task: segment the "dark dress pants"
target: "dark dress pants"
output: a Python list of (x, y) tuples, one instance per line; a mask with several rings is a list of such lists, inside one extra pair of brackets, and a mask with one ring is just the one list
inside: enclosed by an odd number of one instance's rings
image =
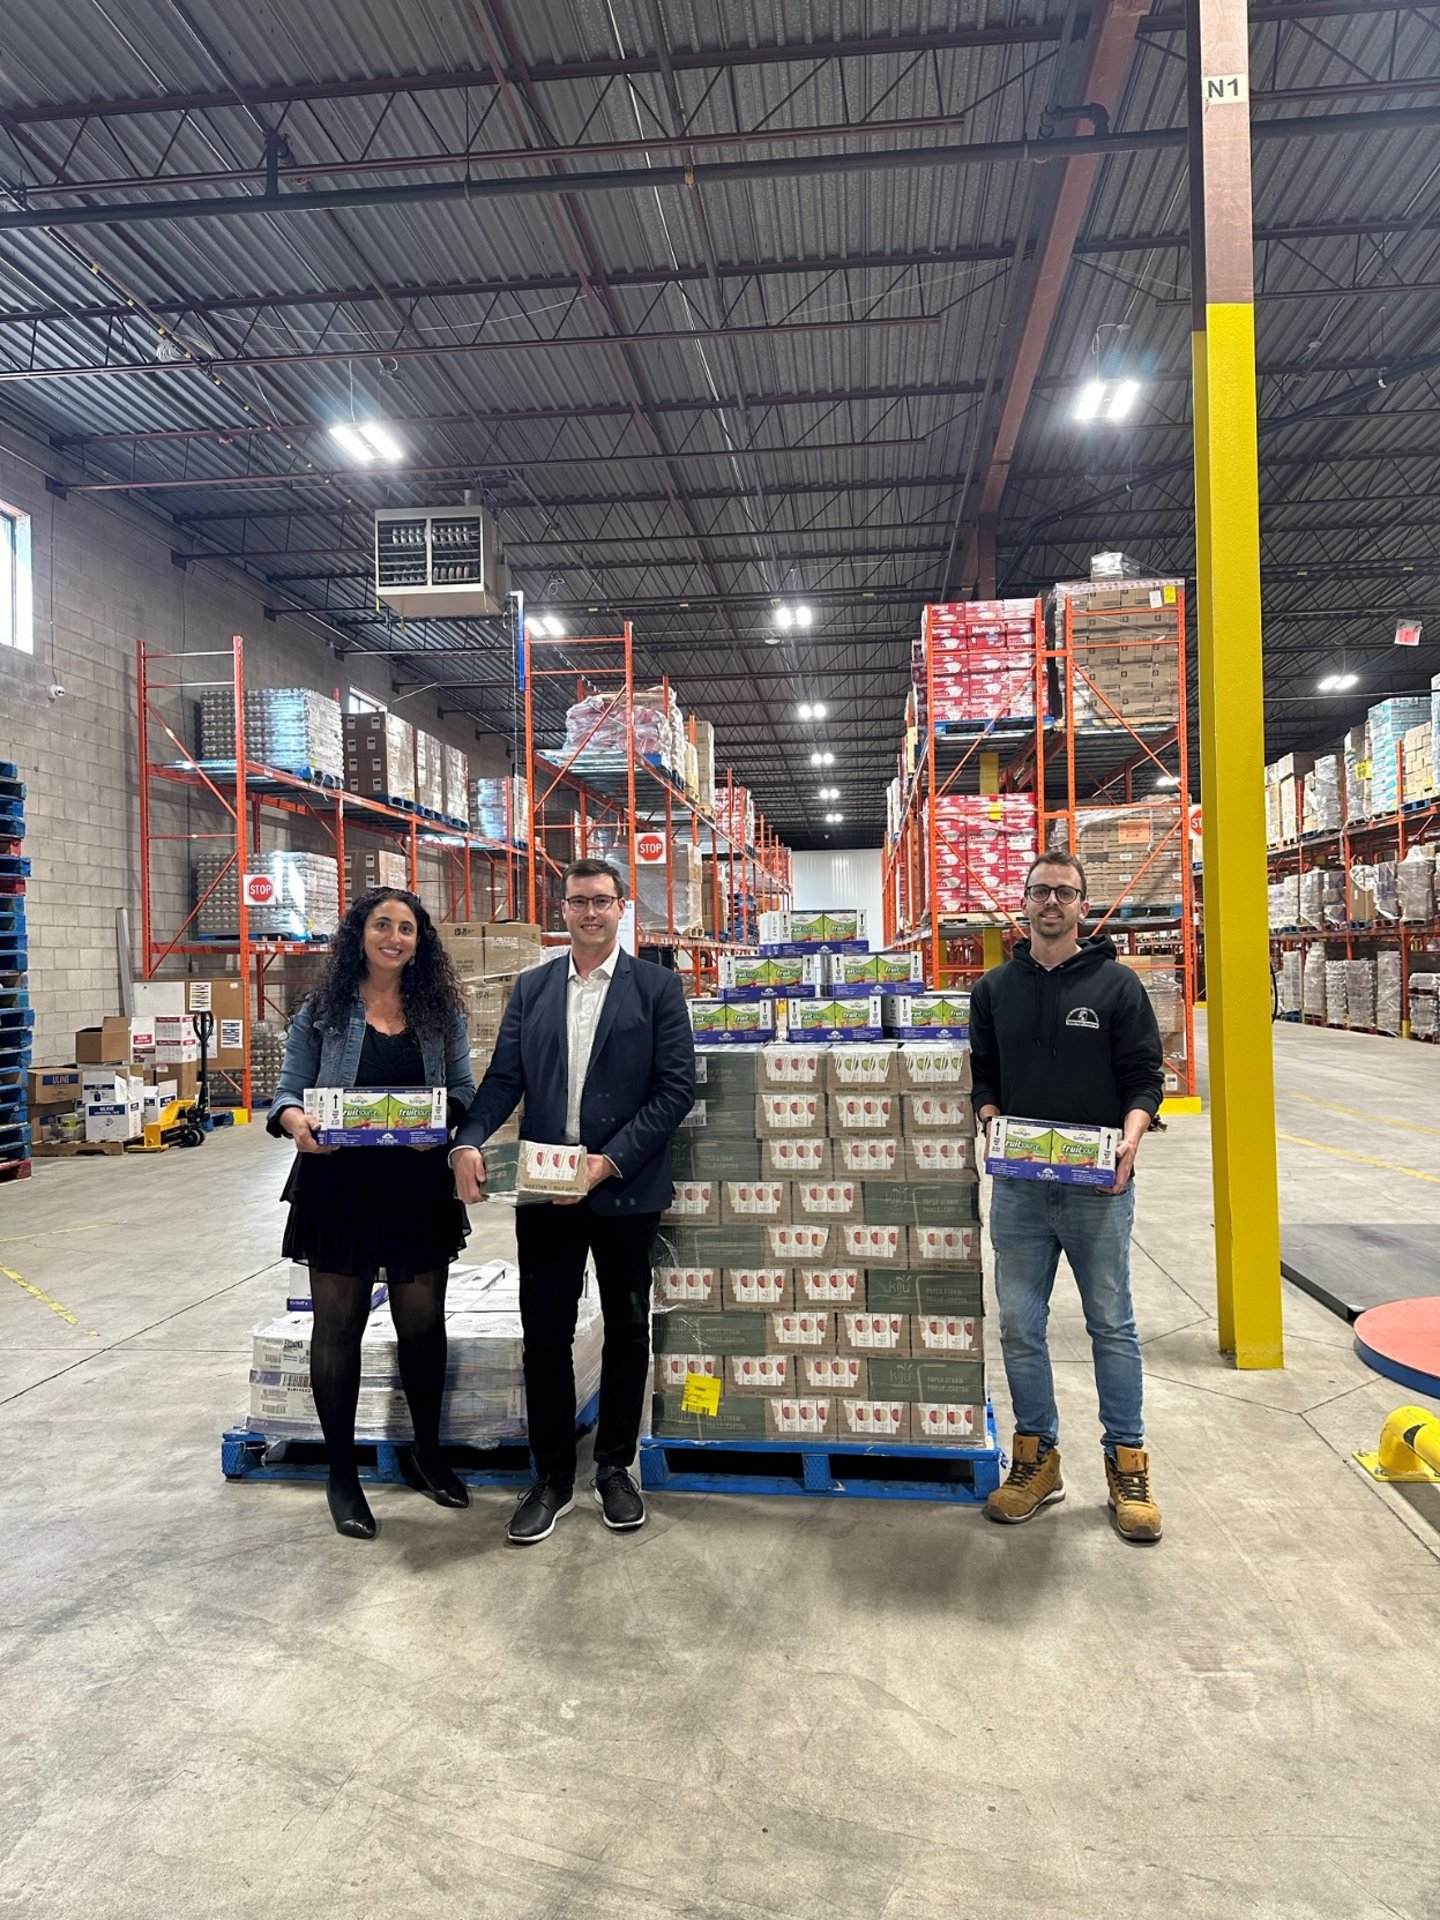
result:
[(572, 1485), (576, 1469), (576, 1393), (572, 1352), (587, 1253), (593, 1256), (604, 1325), (599, 1414), (594, 1453), (597, 1468), (612, 1465), (628, 1466), (635, 1456), (649, 1378), (649, 1312), (652, 1277), (651, 1254), (660, 1214), (597, 1214), (586, 1200), (574, 1205), (537, 1204), (516, 1209), (525, 1380), (531, 1448), (539, 1475), (562, 1485)]

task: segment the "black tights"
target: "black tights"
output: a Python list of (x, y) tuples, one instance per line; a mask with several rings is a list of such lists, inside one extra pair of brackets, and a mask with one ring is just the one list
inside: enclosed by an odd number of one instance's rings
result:
[[(360, 1492), (355, 1452), (355, 1424), (361, 1368), (361, 1341), (368, 1317), (371, 1287), (359, 1277), (311, 1270), (310, 1279), (314, 1311), (311, 1350), (311, 1384), (326, 1443), (331, 1484)], [(447, 1268), (417, 1275), (412, 1282), (389, 1289), (390, 1310), (397, 1335), (398, 1368), (411, 1415), (417, 1459), (428, 1465), (436, 1462), (447, 1359), (444, 1307), (448, 1272)]]

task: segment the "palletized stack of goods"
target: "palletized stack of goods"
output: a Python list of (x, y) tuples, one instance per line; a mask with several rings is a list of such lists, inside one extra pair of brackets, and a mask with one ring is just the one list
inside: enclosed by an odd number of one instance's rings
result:
[[(447, 1379), (440, 1438), (448, 1444), (488, 1447), (526, 1438), (518, 1269), (497, 1261), (483, 1267), (453, 1268), (446, 1297)], [(253, 1336), (248, 1428), (278, 1438), (318, 1439), (321, 1433), (308, 1377), (312, 1315), (293, 1311), (259, 1327)], [(389, 1310), (382, 1306), (370, 1316), (362, 1341), (362, 1370), (355, 1436), (363, 1442), (410, 1440), (414, 1436), (398, 1370), (395, 1335)], [(603, 1327), (597, 1298), (589, 1292), (580, 1301), (574, 1352), (577, 1404), (583, 1407), (598, 1390)]]
[(409, 870), (406, 855), (392, 850), (370, 846), (347, 846), (345, 861), (347, 903), (352, 903), (363, 894), (378, 887), (409, 889)]
[(408, 721), (392, 713), (365, 713), (344, 715), (344, 782), (351, 790), (376, 799), (414, 805), (417, 799), (415, 788), (416, 756), (413, 728)]
[(1412, 1037), (1433, 1041), (1440, 1036), (1440, 974), (1430, 973), (1412, 974), (1409, 982), (1408, 1015)]
[[(323, 774), (341, 778), (345, 765), (341, 711), (337, 701), (309, 688), (248, 688), (244, 694), (246, 759), (289, 772)], [(233, 763), (235, 755), (234, 694), (215, 687), (202, 692), (200, 705), (201, 759)]]
[(508, 844), (527, 845), (529, 835), (529, 788), (524, 776), (479, 776), (472, 782), (470, 817), (472, 831), (485, 838)]
[(285, 1046), (285, 1028), (278, 1023), (268, 1022), (251, 1025), (249, 1035), (249, 1055), (253, 1089), (256, 1099), (268, 1101), (278, 1088)]
[[(539, 927), (529, 923), (440, 923), (436, 929), (458, 977), (469, 1037), (473, 1075), (478, 1084), (489, 1065), (517, 973), (541, 962), (546, 957)], [(519, 1117), (514, 1115), (494, 1137), (501, 1140), (517, 1137)]]
[(1431, 707), (1430, 696), (1396, 696), (1369, 709), (1367, 722), (1370, 748), (1370, 796), (1372, 817), (1383, 817), (1398, 811), (1403, 801), (1400, 770), (1400, 750), (1408, 729), (1430, 721)]
[(1302, 977), (1302, 1010), (1305, 1017), (1323, 1021), (1326, 1013), (1326, 958), (1322, 943), (1316, 942), (1306, 949)]
[(897, 995), (886, 995), (881, 1001), (883, 1026), (887, 1036), (895, 1039), (936, 1042), (968, 1040), (970, 1020), (970, 992), (958, 987), (929, 993), (918, 991)]
[(992, 921), (1019, 910), (1027, 872), (1036, 855), (1036, 814), (1034, 794), (963, 795), (942, 793), (933, 802), (927, 826), (934, 839), (936, 878), (934, 910), (938, 915)]
[(1280, 1002), (1281, 1011), (1287, 1013), (1300, 1013), (1302, 1006), (1302, 975), (1303, 957), (1300, 949), (1291, 949), (1282, 954), (1281, 969)]
[[(676, 835), (667, 840), (662, 830), (640, 833), (636, 840), (635, 903), (637, 929), (642, 936), (666, 936), (671, 932), (698, 932), (702, 925), (703, 858), (699, 849), (687, 836)], [(622, 840), (607, 856), (628, 879), (631, 856), (630, 842)]]
[(1033, 598), (936, 604), (927, 608), (922, 636), (912, 644), (912, 678), (922, 697), (932, 681), (934, 709), (928, 716), (932, 725), (990, 724), (999, 721), (1033, 723), (1036, 716), (1036, 694), (1039, 657), (1036, 604)]
[[(269, 876), (274, 894), (271, 904), (249, 907), (248, 925), (250, 938), (305, 939), (333, 934), (338, 918), (338, 864), (333, 855), (284, 850), (250, 856), (250, 872)], [(239, 938), (239, 887), (233, 857), (216, 852), (201, 852), (196, 859), (197, 898), (202, 900), (196, 923), (202, 937)]]
[(1408, 729), (1403, 738), (1403, 797), (1406, 804), (1434, 797), (1436, 790), (1432, 724), (1428, 719)]
[[(677, 1142), (676, 1196), (657, 1245), (653, 1434), (737, 1442), (778, 1439), (977, 1447), (986, 1444), (978, 1190), (966, 1048), (922, 1045), (868, 1047), (781, 1046), (700, 1052), (696, 1107)], [(715, 1413), (687, 1413), (681, 1405), (690, 1374), (721, 1381)]]
[[(636, 756), (655, 759), (683, 776), (686, 739), (684, 717), (672, 691), (659, 687), (635, 689), (632, 705), (628, 707), (623, 692), (596, 692), (567, 709), (565, 741), (556, 756), (581, 769), (587, 766), (600, 768), (623, 759), (631, 743)], [(633, 737), (628, 717), (633, 715)]]
[(1404, 859), (1396, 863), (1399, 898), (1399, 918), (1406, 922), (1429, 921), (1435, 914), (1435, 846), (1419, 845), (1409, 849)]
[(1166, 1062), (1183, 1063), (1187, 1056), (1184, 977), (1181, 956), (1177, 953), (1152, 953), (1135, 955), (1122, 954), (1118, 956), (1120, 962), (1138, 975), (1150, 1001), (1160, 1033)]
[(1345, 964), (1347, 972), (1346, 996), (1348, 1024), (1352, 1027), (1372, 1029), (1377, 1025), (1376, 998), (1376, 967), (1374, 959), (1349, 959)]
[(441, 743), (422, 729), (414, 728), (413, 733), (414, 757), (414, 794), (417, 807), (435, 814), (443, 813), (444, 789), (444, 757)]
[(468, 826), (471, 818), (469, 759), (464, 750), (446, 745), (441, 746), (442, 771), (442, 813), (447, 817)]
[(1130, 726), (1174, 720), (1178, 714), (1180, 655), (1178, 624), (1179, 597), (1184, 583), (1174, 579), (1148, 577), (1124, 581), (1083, 581), (1058, 584), (1054, 591), (1052, 643), (1058, 648), (1064, 645), (1064, 615), (1069, 606), (1073, 654), (1072, 721), (1076, 728)]
[[(1076, 807), (1074, 850), (1085, 868), (1089, 900), (1098, 905), (1177, 907), (1182, 899), (1182, 857), (1186, 851), (1185, 817), (1175, 800), (1152, 799), (1132, 804)], [(1049, 824), (1049, 844), (1052, 849), (1065, 849), (1069, 836), (1067, 816), (1055, 817)]]
[(712, 723), (697, 719), (694, 723), (695, 738), (694, 791), (702, 808), (713, 811), (716, 792), (715, 769), (715, 735)]
[(1401, 956), (1398, 951), (1382, 949), (1376, 954), (1376, 1027), (1382, 1033), (1399, 1034), (1401, 1030), (1403, 1005)]
[(1300, 879), (1298, 873), (1285, 876), (1271, 886), (1271, 926), (1277, 928), (1292, 928), (1300, 925)]
[(734, 846), (754, 846), (756, 834), (756, 812), (752, 793), (748, 788), (735, 784), (727, 784), (717, 789), (715, 800), (715, 820), (720, 833)]
[(1345, 789), (1345, 819), (1347, 823), (1365, 819), (1371, 815), (1371, 767), (1368, 723), (1363, 723), (1344, 735), (1343, 754)]
[(1313, 767), (1303, 778), (1302, 829), (1305, 833), (1338, 831), (1344, 823), (1342, 799), (1342, 757), (1332, 753), (1317, 757)]
[(1346, 907), (1345, 876), (1341, 869), (1311, 868), (1300, 874), (1298, 884), (1298, 924), (1313, 927), (1342, 925), (1345, 919)]
[(1348, 963), (1344, 960), (1328, 959), (1325, 964), (1325, 1019), (1327, 1026), (1342, 1027), (1348, 1023)]
[[(28, 1174), (32, 1133), (29, 1112), (34, 1013), (30, 1005), (26, 889), (31, 863), (24, 851), (26, 787), (15, 764), (0, 763), (0, 1177), (8, 1182)], [(35, 1086), (37, 1112), (44, 1113), (45, 1086)], [(63, 1102), (67, 1087), (56, 1104)]]

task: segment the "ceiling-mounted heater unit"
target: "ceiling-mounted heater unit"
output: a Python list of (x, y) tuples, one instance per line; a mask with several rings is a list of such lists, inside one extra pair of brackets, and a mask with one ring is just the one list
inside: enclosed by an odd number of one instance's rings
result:
[(495, 615), (503, 612), (509, 577), (493, 516), (484, 507), (457, 507), (426, 510), (379, 510), (375, 516), (375, 587), (377, 598), (404, 617), (429, 617)]

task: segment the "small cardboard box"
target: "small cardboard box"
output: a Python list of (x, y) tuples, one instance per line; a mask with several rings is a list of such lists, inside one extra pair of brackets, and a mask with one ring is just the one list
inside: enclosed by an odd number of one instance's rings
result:
[(824, 1091), (826, 1051), (821, 1045), (786, 1044), (766, 1045), (758, 1056), (757, 1090), (773, 1089), (782, 1090), (810, 1089)]
[(814, 1180), (827, 1178), (833, 1170), (833, 1149), (830, 1139), (821, 1137), (779, 1135), (770, 1137), (759, 1143), (760, 1170), (763, 1177)]
[(959, 989), (943, 993), (889, 996), (884, 1003), (885, 1028), (894, 1035), (912, 1039), (963, 1040), (968, 1038), (970, 1019), (970, 995)]
[(784, 1180), (758, 1180), (754, 1181), (726, 1181), (721, 1183), (720, 1218), (725, 1224), (745, 1224), (756, 1221), (774, 1224), (788, 1223), (792, 1216), (791, 1183)]
[(896, 1135), (860, 1135), (842, 1137), (834, 1143), (836, 1172), (848, 1176), (859, 1176), (862, 1180), (877, 1176), (896, 1176), (904, 1171), (905, 1143)]
[(979, 1224), (913, 1225), (906, 1230), (908, 1258), (903, 1258), (898, 1264), (913, 1268), (931, 1265), (954, 1267), (965, 1266), (979, 1266), (981, 1262), (981, 1240)]
[(918, 1092), (902, 1095), (905, 1135), (947, 1132), (960, 1132), (973, 1139), (975, 1131), (973, 1104), (968, 1095), (954, 1092)]
[(725, 1378), (725, 1393), (749, 1395), (759, 1394), (794, 1393), (796, 1389), (794, 1355), (787, 1353), (755, 1355), (728, 1354)]
[(28, 1106), (32, 1111), (39, 1108), (73, 1108), (82, 1096), (81, 1070), (78, 1066), (65, 1065), (61, 1066), (30, 1068), (28, 1075)]
[(100, 1026), (83, 1028), (76, 1032), (74, 1053), (77, 1064), (98, 1063), (125, 1065), (131, 1058), (131, 1020), (125, 1016), (106, 1017)]
[(972, 1066), (969, 1045), (948, 1042), (904, 1041), (898, 1049), (902, 1091), (908, 1092), (942, 1091), (969, 1092), (972, 1084)]
[(883, 997), (877, 994), (858, 998), (823, 997), (810, 999), (793, 999), (786, 1003), (786, 1024), (788, 1033), (794, 1038), (825, 1041), (880, 1040), (884, 1037), (882, 1017)]
[(818, 952), (836, 950), (865, 951), (868, 944), (867, 912), (863, 909), (848, 908), (821, 910), (779, 910), (762, 912), (758, 919), (761, 946), (797, 947)]
[(765, 1436), (770, 1439), (786, 1439), (801, 1443), (820, 1441), (834, 1434), (834, 1411), (832, 1399), (825, 1395), (812, 1395), (803, 1394), (768, 1397), (758, 1403), (763, 1407), (765, 1419)]
[(666, 1353), (656, 1355), (654, 1362), (654, 1383), (656, 1392), (672, 1392), (678, 1395), (683, 1392), (686, 1377), (692, 1374), (710, 1378), (724, 1378), (724, 1357), (719, 1355), (699, 1354)]
[(985, 1444), (986, 1434), (984, 1408), (982, 1403), (935, 1403), (919, 1402), (910, 1407), (911, 1436), (914, 1443), (930, 1446), (975, 1447)]
[(796, 1294), (797, 1308), (814, 1307), (833, 1311), (855, 1308), (864, 1304), (865, 1283), (863, 1270), (857, 1265), (801, 1265), (796, 1272)]
[(899, 1054), (895, 1047), (882, 1044), (857, 1043), (831, 1048), (827, 1058), (827, 1084), (830, 1094), (899, 1092), (900, 1088)]
[(125, 1104), (130, 1097), (131, 1073), (123, 1067), (86, 1065), (78, 1070), (80, 1081), (80, 1096), (87, 1105), (110, 1104)]
[(722, 1305), (721, 1268), (713, 1266), (660, 1266), (653, 1270), (655, 1304), (659, 1306), (701, 1311), (718, 1312)]
[(983, 1351), (983, 1319), (978, 1315), (967, 1315), (930, 1313), (911, 1316), (911, 1352), (918, 1357), (942, 1357), (953, 1354), (976, 1355)]
[(892, 1092), (847, 1092), (834, 1093), (830, 1098), (830, 1129), (836, 1138), (858, 1133), (900, 1135), (902, 1126), (902, 1096)]
[(843, 1258), (865, 1268), (888, 1266), (903, 1267), (918, 1264), (908, 1258), (907, 1234), (912, 1232), (945, 1231), (941, 1229), (907, 1229), (904, 1225), (843, 1222), (840, 1226), (840, 1247)]
[(1037, 1179), (1102, 1188), (1113, 1187), (1120, 1136), (1119, 1129), (1070, 1123), (1041, 1122), (1002, 1116), (991, 1122), (985, 1169), (996, 1177)]
[(751, 1001), (785, 999), (793, 995), (800, 997), (818, 994), (822, 987), (823, 963), (821, 956), (759, 958), (726, 954), (719, 957), (719, 996), (728, 1001)]
[(836, 1431), (838, 1439), (847, 1442), (879, 1442), (893, 1445), (908, 1444), (911, 1437), (910, 1407), (896, 1399), (836, 1399), (837, 1418)]
[(797, 1355), (797, 1375), (800, 1392), (829, 1394), (842, 1393), (863, 1397), (868, 1392), (868, 1367), (866, 1358), (858, 1353), (802, 1352)]
[(921, 1184), (949, 1183), (958, 1180), (978, 1180), (974, 1138), (967, 1130), (945, 1134), (911, 1134), (904, 1139), (904, 1176), (910, 1183)]
[(801, 1179), (793, 1182), (793, 1211), (795, 1220), (815, 1218), (856, 1219), (861, 1216), (861, 1182), (851, 1177), (832, 1176), (828, 1179), (813, 1180)]
[(97, 1103), (86, 1102), (84, 1108), (84, 1137), (87, 1143), (123, 1142), (140, 1137), (143, 1129), (143, 1098), (138, 1094), (133, 1101)]
[(902, 1312), (867, 1308), (859, 1311), (847, 1311), (839, 1314), (839, 1352), (869, 1357), (879, 1354), (908, 1357), (912, 1349), (910, 1316)]
[(870, 1362), (871, 1388), (878, 1395), (911, 1403), (984, 1405), (983, 1362), (980, 1357), (957, 1357), (952, 1355), (942, 1359), (873, 1357)]
[(783, 1266), (728, 1267), (724, 1271), (724, 1306), (727, 1311), (769, 1311), (790, 1309), (794, 1302), (794, 1278), (791, 1269)]
[(695, 1058), (697, 1095), (709, 1099), (719, 1099), (726, 1095), (733, 1095), (749, 1104), (760, 1084), (759, 1073), (763, 1052), (724, 1047), (711, 1049), (702, 1047), (697, 1049)]
[(769, 1319), (769, 1350), (802, 1353), (829, 1353), (835, 1351), (837, 1335), (836, 1315), (827, 1309), (796, 1308), (771, 1312)]
[(866, 1273), (866, 1304), (872, 1308), (891, 1309), (912, 1314), (958, 1314), (978, 1318), (983, 1313), (983, 1276), (978, 1266), (972, 1269), (932, 1268), (890, 1270), (874, 1269)]
[[(306, 1089), (305, 1109), (317, 1117), (316, 1135), (323, 1145), (350, 1147), (443, 1145), (448, 1137), (446, 1124), (447, 1096), (446, 1088), (328, 1088)], [(545, 1149), (544, 1153), (579, 1153), (580, 1173), (579, 1191), (585, 1191), (585, 1162), (583, 1149)], [(522, 1143), (517, 1190), (524, 1179), (525, 1149), (533, 1143)], [(546, 1187), (544, 1191), (576, 1191), (572, 1167), (568, 1187)]]
[(978, 1218), (978, 1180), (971, 1176), (968, 1188), (938, 1183), (915, 1184), (902, 1180), (867, 1180), (862, 1183), (858, 1218), (871, 1225), (950, 1225), (959, 1219), (973, 1220)]
[(787, 1091), (762, 1090), (756, 1097), (755, 1130), (762, 1140), (784, 1134), (807, 1137), (826, 1134), (826, 1097), (824, 1091), (813, 1088), (797, 1088)]
[(713, 1180), (686, 1179), (676, 1181), (672, 1190), (670, 1205), (661, 1216), (662, 1221), (681, 1220), (694, 1223), (705, 1222), (715, 1223), (720, 1217), (720, 1184)]
[(759, 1224), (717, 1225), (676, 1222), (661, 1224), (656, 1243), (655, 1263), (675, 1266), (714, 1266), (721, 1267), (793, 1263), (771, 1255), (766, 1245), (765, 1232)]
[(720, 1132), (705, 1128), (682, 1127), (672, 1146), (672, 1164), (676, 1178), (715, 1180), (759, 1178), (762, 1174), (760, 1148), (751, 1128), (745, 1134)]
[(824, 1262), (838, 1243), (834, 1225), (825, 1221), (806, 1220), (767, 1226), (764, 1230), (765, 1257), (776, 1264), (794, 1266)]
[(652, 1400), (651, 1431), (657, 1437), (675, 1436), (721, 1443), (755, 1441), (767, 1437), (767, 1406), (774, 1403), (759, 1395), (730, 1395), (723, 1392), (720, 1404), (715, 1414), (681, 1412), (682, 1391), (673, 1392), (657, 1393)]

